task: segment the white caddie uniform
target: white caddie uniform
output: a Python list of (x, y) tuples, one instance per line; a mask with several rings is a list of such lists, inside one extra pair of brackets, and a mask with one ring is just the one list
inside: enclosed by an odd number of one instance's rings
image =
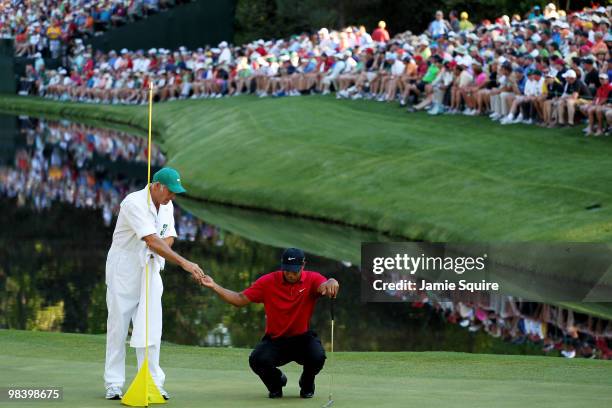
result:
[(142, 238), (156, 233), (160, 238), (176, 237), (172, 202), (160, 206), (158, 212), (152, 200), (147, 207), (147, 188), (140, 190), (129, 194), (122, 202), (106, 264), (107, 306), (108, 312), (106, 346), (106, 355), (104, 379), (106, 387), (113, 386), (123, 387), (125, 380), (126, 339), (131, 320), (133, 327), (130, 343), (136, 350), (139, 369), (144, 359), (145, 335), (145, 260), (149, 261), (149, 299), (148, 303), (149, 315), (149, 366), (153, 379), (158, 386), (164, 386), (165, 374), (159, 366), (159, 359), (162, 325), (162, 315), (161, 300), (163, 288), (160, 272), (164, 268), (165, 260), (149, 250)]

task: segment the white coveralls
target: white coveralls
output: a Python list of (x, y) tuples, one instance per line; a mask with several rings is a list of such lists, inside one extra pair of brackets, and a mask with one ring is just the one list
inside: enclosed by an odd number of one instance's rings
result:
[(172, 202), (160, 206), (158, 212), (152, 200), (147, 209), (147, 188), (128, 194), (122, 202), (106, 264), (107, 306), (108, 312), (106, 346), (106, 355), (104, 379), (106, 387), (113, 386), (123, 387), (125, 380), (125, 363), (126, 349), (125, 342), (131, 320), (133, 325), (130, 346), (136, 348), (139, 369), (144, 361), (145, 331), (145, 259), (149, 259), (149, 366), (153, 379), (158, 386), (164, 386), (165, 375), (159, 364), (159, 360), (162, 325), (162, 314), (161, 299), (163, 288), (160, 272), (164, 268), (165, 260), (148, 249), (142, 238), (155, 233), (162, 238), (176, 237)]

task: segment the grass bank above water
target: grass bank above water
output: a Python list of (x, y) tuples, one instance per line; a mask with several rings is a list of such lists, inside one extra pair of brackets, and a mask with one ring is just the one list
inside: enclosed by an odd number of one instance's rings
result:
[[(503, 126), (480, 117), (447, 116), (432, 118), (425, 114), (407, 114), (395, 105), (364, 101), (338, 101), (330, 97), (300, 97), (263, 100), (247, 96), (215, 100), (179, 101), (154, 105), (154, 138), (168, 154), (169, 164), (180, 170), (190, 195), (215, 201), (341, 222), (411, 238), (433, 241), (608, 241), (612, 236), (612, 174), (605, 170), (612, 167), (612, 142), (607, 139), (582, 138), (577, 129), (550, 130), (521, 125)], [(46, 115), (146, 131), (147, 107), (95, 105), (53, 102), (35, 98), (4, 96), (0, 98), (0, 110), (33, 115)], [(596, 210), (585, 209), (597, 204)]]

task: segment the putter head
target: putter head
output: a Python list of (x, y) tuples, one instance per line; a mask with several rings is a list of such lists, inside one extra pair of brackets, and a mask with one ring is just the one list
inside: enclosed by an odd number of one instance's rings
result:
[(321, 407), (324, 408), (328, 408), (332, 406), (334, 402), (334, 401), (331, 397), (330, 395), (328, 402)]

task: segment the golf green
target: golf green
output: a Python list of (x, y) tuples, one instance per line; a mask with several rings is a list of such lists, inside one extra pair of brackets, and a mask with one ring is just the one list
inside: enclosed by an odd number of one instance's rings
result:
[[(612, 238), (612, 189), (612, 174), (606, 171), (612, 164), (612, 141), (607, 138), (584, 138), (578, 127), (567, 129), (547, 129), (523, 125), (502, 126), (483, 117), (447, 116), (431, 117), (426, 114), (408, 114), (396, 105), (369, 101), (339, 101), (332, 97), (315, 96), (259, 99), (250, 95), (216, 100), (190, 100), (156, 104), (154, 108), (155, 139), (168, 154), (170, 165), (179, 169), (190, 195), (213, 201), (312, 217), (365, 227), (410, 238), (434, 241), (606, 241)], [(0, 98), (0, 110), (92, 121), (106, 125), (147, 129), (147, 108), (142, 106), (108, 106), (53, 102), (36, 98), (5, 96)]]
[[(248, 367), (249, 350), (190, 347), (167, 344), (162, 347), (161, 363), (167, 375), (166, 387), (173, 397), (167, 406), (182, 407), (319, 407), (328, 400), (329, 373), (334, 373), (333, 388), (334, 407), (449, 407), (458, 408), (497, 407), (606, 408), (612, 405), (612, 362), (580, 359), (570, 360), (553, 357), (535, 357), (432, 352), (416, 353), (406, 352), (396, 353), (338, 352), (333, 355), (318, 378), (316, 396), (311, 401), (298, 398), (299, 366), (292, 363), (284, 368), (289, 380), (283, 400), (269, 400), (264, 387)], [(103, 400), (104, 336), (0, 330), (0, 387), (63, 387), (64, 399), (62, 406), (77, 407), (120, 407), (120, 402)], [(14, 406), (25, 407), (60, 406), (56, 403), (20, 402)], [(128, 379), (134, 378), (135, 366), (129, 365), (127, 371)], [(134, 364), (135, 356), (130, 351), (127, 362)]]

